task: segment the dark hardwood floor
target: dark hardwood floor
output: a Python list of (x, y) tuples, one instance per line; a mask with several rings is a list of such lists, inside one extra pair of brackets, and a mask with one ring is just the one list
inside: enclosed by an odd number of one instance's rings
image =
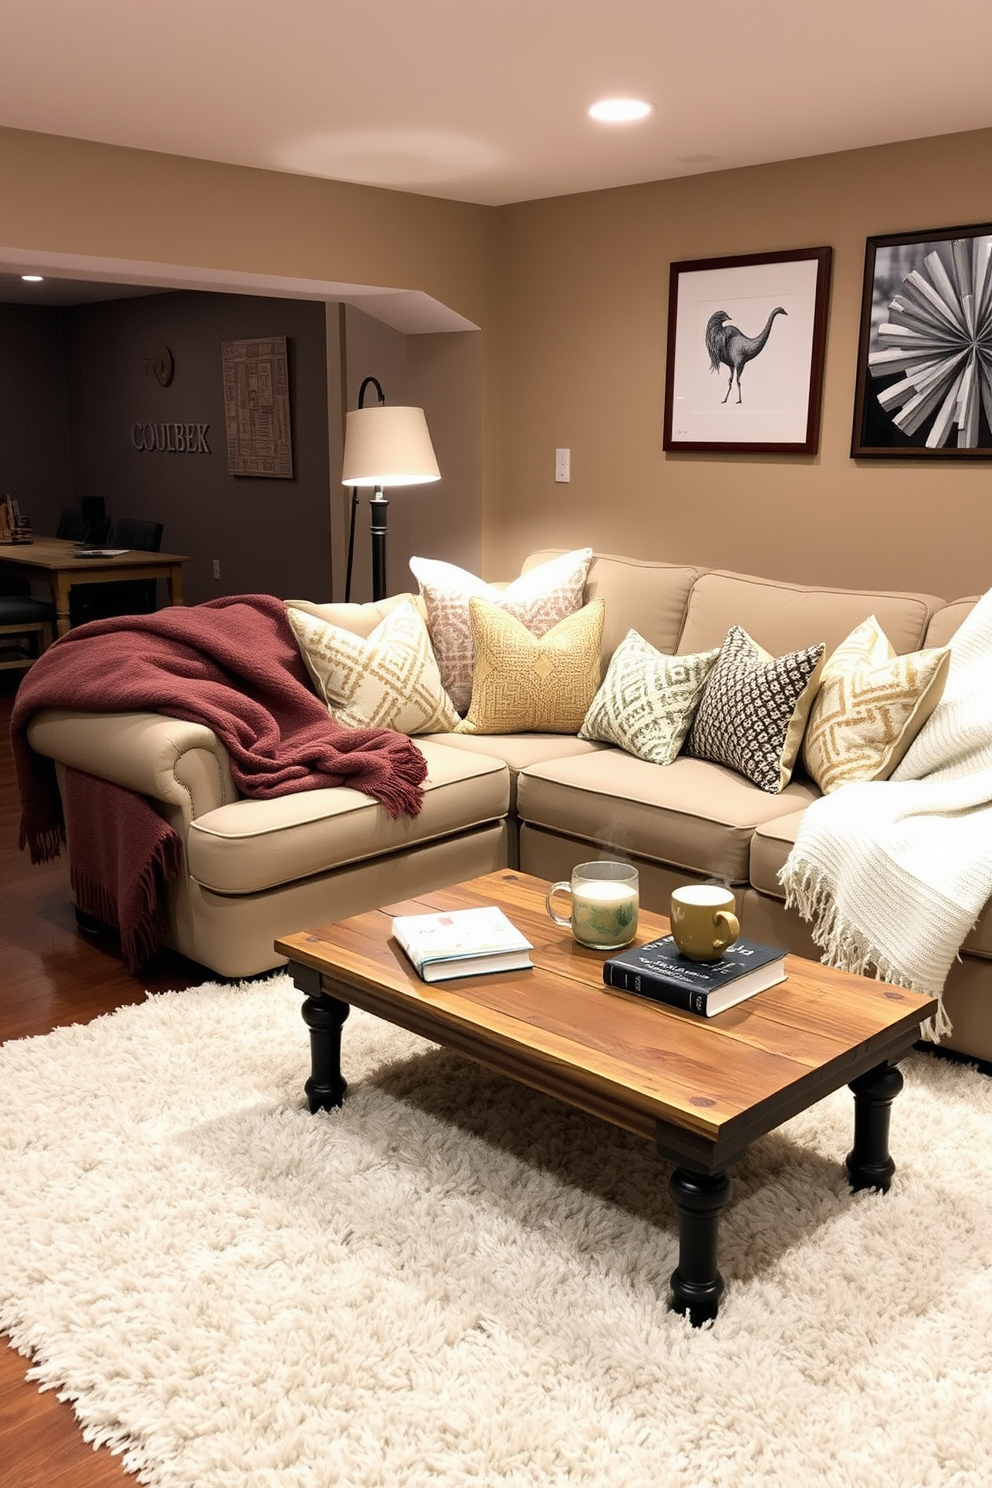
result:
[[(18, 848), (19, 806), (9, 739), (9, 720), (19, 672), (0, 671), (0, 824), (0, 1041), (45, 1034), (57, 1026), (86, 1022), (119, 1006), (142, 1001), (146, 992), (195, 986), (212, 977), (205, 969), (175, 955), (161, 955), (140, 980), (130, 975), (119, 959), (113, 937), (84, 935), (78, 930), (65, 890), (65, 860), (35, 867)], [(132, 1488), (136, 1481), (107, 1449), (94, 1450), (83, 1439), (70, 1405), (26, 1382), (30, 1361), (0, 1339), (0, 1486), (15, 1488)]]

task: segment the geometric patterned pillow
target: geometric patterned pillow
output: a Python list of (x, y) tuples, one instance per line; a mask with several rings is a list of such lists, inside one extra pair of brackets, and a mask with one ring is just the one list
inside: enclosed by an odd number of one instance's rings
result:
[(764, 652), (739, 625), (729, 631), (705, 686), (688, 739), (688, 754), (732, 767), (768, 793), (777, 794), (788, 784), (823, 667), (824, 647), (823, 642), (776, 659)]
[(677, 756), (693, 718), (707, 678), (720, 653), (720, 648), (687, 656), (667, 656), (659, 651), (632, 628), (613, 653), (605, 678), (578, 733), (580, 738), (616, 744), (629, 754), (657, 765), (668, 765)]
[(308, 670), (332, 717), (342, 724), (353, 728), (382, 727), (410, 735), (452, 731), (459, 719), (443, 688), (424, 620), (420, 617), (414, 599), (410, 596), (388, 613), (366, 639), (287, 602), (286, 613)]
[(467, 716), (455, 727), (458, 734), (500, 734), (533, 732), (577, 734), (600, 683), (602, 671), (601, 650), (605, 602), (601, 597), (559, 622), (541, 637), (534, 637), (527, 627), (500, 607), (472, 597), (470, 611), (477, 657), (471, 700)]
[(447, 562), (416, 557), (410, 559), (410, 567), (419, 584), (421, 597), (426, 607), (428, 628), (444, 687), (458, 712), (464, 714), (471, 700), (474, 669), (474, 647), (469, 603), (473, 595), (500, 607), (523, 623), (534, 636), (543, 636), (554, 624), (582, 607), (586, 577), (592, 554), (591, 547), (562, 554), (529, 570), (504, 588), (497, 588), (465, 570)]
[(826, 661), (804, 738), (803, 759), (808, 772), (826, 795), (849, 782), (888, 779), (942, 696), (950, 660), (949, 648), (933, 648), (898, 657), (873, 614), (853, 631)]

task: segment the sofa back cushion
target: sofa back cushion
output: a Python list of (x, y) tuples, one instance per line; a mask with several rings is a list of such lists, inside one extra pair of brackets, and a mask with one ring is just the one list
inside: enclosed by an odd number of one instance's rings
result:
[(694, 653), (721, 645), (732, 626), (741, 625), (762, 648), (776, 656), (823, 642), (831, 652), (862, 622), (874, 614), (897, 654), (904, 654), (922, 647), (931, 615), (945, 604), (941, 598), (927, 594), (858, 591), (792, 584), (745, 574), (713, 570), (699, 575), (689, 597), (685, 623), (677, 646), (680, 654)]
[[(603, 636), (603, 661), (605, 666), (629, 630), (633, 629), (660, 652), (670, 655), (675, 653), (690, 591), (703, 570), (695, 567), (595, 553), (586, 575), (585, 602), (601, 598), (606, 602)], [(553, 549), (532, 553), (523, 563), (523, 573), (565, 550)], [(709, 649), (722, 643), (723, 634), (718, 639), (702, 649)]]
[(422, 618), (426, 623), (426, 610), (420, 596), (404, 592), (375, 603), (335, 602), (321, 603), (305, 600), (287, 600), (286, 604), (303, 613), (337, 626), (363, 638), (368, 638), (381, 622), (400, 605), (407, 601), (412, 602)]
[(953, 601), (945, 605), (934, 614), (929, 624), (924, 645), (928, 648), (946, 646), (958, 628), (970, 613), (980, 596), (972, 596)]

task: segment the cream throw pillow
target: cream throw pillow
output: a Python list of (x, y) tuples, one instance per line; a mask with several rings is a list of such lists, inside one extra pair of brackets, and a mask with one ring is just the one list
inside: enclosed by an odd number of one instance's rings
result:
[(950, 660), (949, 648), (935, 648), (897, 656), (873, 614), (853, 631), (826, 661), (802, 746), (805, 769), (826, 794), (847, 783), (889, 778), (942, 696)]
[(706, 683), (688, 739), (687, 752), (696, 757), (723, 764), (738, 771), (768, 793), (778, 794), (790, 780), (822, 669), (825, 646), (821, 643), (776, 659), (769, 655), (738, 625), (729, 631)]
[(470, 600), (470, 614), (477, 662), (468, 714), (454, 731), (464, 734), (500, 734), (524, 732), (577, 733), (598, 687), (602, 673), (601, 646), (605, 602), (600, 598), (559, 622), (541, 637), (534, 637), (524, 624), (501, 608), (474, 597)]
[(426, 607), (428, 627), (444, 687), (459, 713), (464, 713), (471, 701), (474, 669), (474, 652), (469, 602), (472, 597), (484, 599), (522, 622), (533, 635), (541, 636), (562, 619), (582, 607), (586, 577), (593, 552), (590, 547), (563, 554), (533, 568), (507, 586), (499, 588), (448, 562), (415, 557), (410, 559), (410, 567), (419, 584), (421, 596)]
[(410, 735), (452, 731), (459, 719), (442, 685), (427, 629), (411, 597), (391, 609), (367, 638), (334, 624), (314, 613), (286, 603), (287, 615), (309, 673), (334, 719), (350, 728), (383, 727)]
[(720, 653), (720, 648), (688, 656), (669, 656), (660, 652), (632, 628), (614, 652), (605, 678), (578, 733), (582, 738), (616, 744), (629, 754), (661, 766), (671, 763), (677, 756), (693, 718), (707, 678)]

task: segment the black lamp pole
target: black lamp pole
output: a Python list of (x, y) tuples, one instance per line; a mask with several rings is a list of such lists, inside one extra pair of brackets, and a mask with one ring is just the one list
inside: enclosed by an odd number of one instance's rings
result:
[[(388, 501), (383, 495), (381, 486), (377, 486), (370, 501), (371, 511), (371, 523), (373, 602), (378, 602), (386, 597), (386, 545)], [(356, 515), (359, 497), (357, 487), (353, 487), (350, 518), (349, 542), (346, 573), (345, 602), (350, 602), (353, 563)], [(361, 383), (358, 398), (358, 409), (363, 408), (365, 395), (370, 386), (375, 388), (379, 404), (384, 405), (386, 400), (380, 382), (373, 376), (367, 376)]]

